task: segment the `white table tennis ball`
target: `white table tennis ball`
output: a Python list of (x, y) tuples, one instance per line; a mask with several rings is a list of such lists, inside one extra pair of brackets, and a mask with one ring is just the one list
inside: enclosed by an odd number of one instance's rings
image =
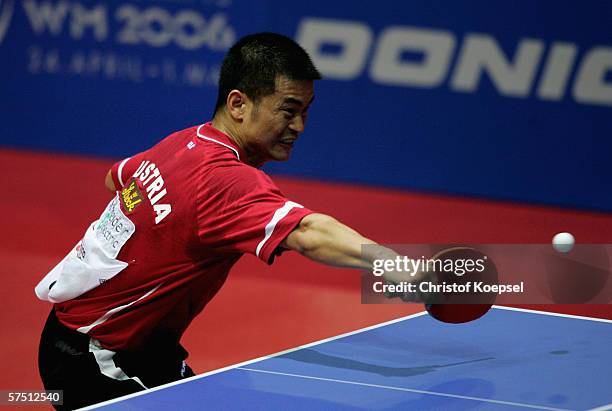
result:
[(556, 234), (553, 238), (552, 242), (553, 248), (557, 251), (561, 253), (566, 253), (570, 251), (573, 247), (575, 243), (574, 236), (570, 233), (566, 232), (562, 232)]

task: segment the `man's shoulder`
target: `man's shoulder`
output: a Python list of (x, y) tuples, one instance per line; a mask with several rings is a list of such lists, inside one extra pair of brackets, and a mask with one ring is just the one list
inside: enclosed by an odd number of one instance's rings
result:
[(191, 137), (196, 135), (196, 131), (198, 126), (196, 125), (180, 130), (172, 132), (164, 137), (148, 149), (149, 153), (150, 152), (160, 151), (167, 152), (168, 150), (173, 151), (172, 147), (182, 142), (190, 139)]
[(153, 147), (158, 151), (166, 155), (172, 152), (176, 153), (181, 157), (188, 152), (194, 154), (191, 156), (184, 156), (183, 161), (190, 158), (197, 159), (198, 164), (205, 168), (213, 166), (218, 162), (239, 162), (234, 148), (226, 145), (220, 144), (216, 141), (212, 142), (202, 137), (200, 130), (203, 124), (188, 127), (184, 129), (176, 131), (168, 135)]
[(175, 131), (165, 137), (163, 140), (166, 140), (183, 137), (183, 138), (196, 136), (199, 125), (195, 125), (176, 131)]

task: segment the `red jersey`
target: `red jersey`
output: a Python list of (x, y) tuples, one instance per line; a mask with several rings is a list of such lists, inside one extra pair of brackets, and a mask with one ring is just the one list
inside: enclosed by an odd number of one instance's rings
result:
[(270, 265), (280, 243), (311, 211), (287, 199), (265, 173), (242, 162), (246, 155), (229, 137), (208, 123), (172, 134), (150, 149), (114, 165), (111, 171), (117, 194), (100, 218), (90, 226), (84, 237), (71, 252), (36, 288), (38, 297), (55, 302), (57, 318), (66, 326), (87, 334), (101, 343), (103, 347), (114, 351), (136, 349), (154, 338), (178, 340), (193, 319), (221, 288), (231, 268), (244, 253), (251, 253)]

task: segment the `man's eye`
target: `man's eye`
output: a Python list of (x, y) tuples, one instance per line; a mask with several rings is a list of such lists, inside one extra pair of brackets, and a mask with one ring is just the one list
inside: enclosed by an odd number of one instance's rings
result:
[(284, 111), (284, 116), (288, 118), (294, 117), (296, 114), (296, 110), (287, 108), (282, 109), (283, 113)]

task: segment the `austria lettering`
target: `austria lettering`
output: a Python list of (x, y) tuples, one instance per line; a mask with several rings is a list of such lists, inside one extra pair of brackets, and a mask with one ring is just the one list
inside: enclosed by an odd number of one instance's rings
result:
[(155, 164), (147, 160), (142, 162), (132, 177), (139, 178), (143, 186), (146, 190), (147, 196), (156, 213), (155, 224), (160, 223), (165, 217), (171, 213), (172, 209), (171, 205), (166, 203), (158, 203), (166, 196), (167, 191), (164, 185), (164, 180), (159, 169)]

